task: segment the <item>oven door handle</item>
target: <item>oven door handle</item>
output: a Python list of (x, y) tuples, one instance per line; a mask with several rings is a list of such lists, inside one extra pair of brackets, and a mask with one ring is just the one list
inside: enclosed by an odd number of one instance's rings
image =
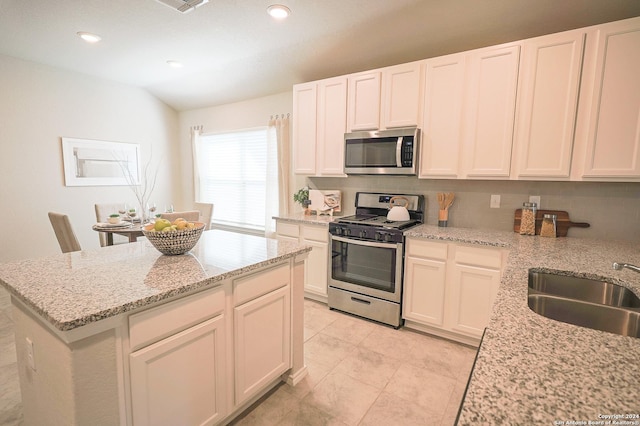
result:
[(352, 239), (335, 236), (331, 236), (331, 239), (336, 241), (365, 246), (371, 247), (388, 248), (396, 248), (398, 243), (382, 243), (366, 241)]

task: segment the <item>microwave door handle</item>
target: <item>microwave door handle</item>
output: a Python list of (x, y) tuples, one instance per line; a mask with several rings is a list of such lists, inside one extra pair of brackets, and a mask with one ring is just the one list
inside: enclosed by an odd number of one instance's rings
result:
[(396, 164), (398, 168), (402, 168), (402, 157), (401, 155), (402, 151), (403, 137), (399, 136), (397, 141), (396, 152)]

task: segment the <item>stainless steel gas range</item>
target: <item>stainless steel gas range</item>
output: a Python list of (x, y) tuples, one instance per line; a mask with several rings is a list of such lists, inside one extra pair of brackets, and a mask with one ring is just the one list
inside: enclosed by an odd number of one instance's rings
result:
[[(338, 219), (329, 225), (331, 237), (331, 261), (328, 294), (328, 304), (330, 308), (342, 311), (380, 322), (397, 328), (402, 325), (401, 312), (403, 271), (404, 241), (403, 232), (424, 222), (424, 195), (415, 195), (357, 192), (356, 197), (356, 214)], [(394, 197), (405, 197), (408, 203), (409, 220), (391, 221), (387, 219), (390, 200)]]

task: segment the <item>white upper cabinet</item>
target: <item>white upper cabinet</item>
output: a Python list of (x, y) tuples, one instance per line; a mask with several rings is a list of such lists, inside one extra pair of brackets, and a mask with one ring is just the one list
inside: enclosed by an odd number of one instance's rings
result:
[(420, 151), (420, 157), (419, 178), (458, 178), (460, 171), (459, 157), (462, 140), (464, 88), (465, 84), (466, 54), (462, 53), (430, 59), (425, 62), (425, 88), (423, 122), (423, 127)]
[(344, 176), (344, 135), (346, 131), (347, 77), (337, 77), (319, 82), (318, 91), (317, 134), (317, 173), (322, 176)]
[(348, 105), (348, 131), (373, 130), (402, 127), (418, 126), (420, 115), (420, 101), (421, 62), (412, 62), (379, 70), (356, 74), (349, 76)]
[(370, 71), (294, 86), (293, 140), (295, 173), (316, 176), (343, 176), (344, 132), (419, 126), (422, 130), (418, 174), (419, 178), (549, 180), (640, 181), (640, 17), (624, 20)]
[(582, 159), (584, 168), (577, 178), (596, 180), (625, 180), (636, 181), (640, 176), (640, 17), (607, 24), (599, 25), (588, 36), (588, 50), (589, 56), (585, 55), (585, 65), (578, 125), (583, 132), (578, 142), (583, 144)]
[(386, 68), (382, 70), (382, 85), (383, 89), (381, 102), (382, 120), (382, 127), (389, 128), (418, 126), (421, 100), (420, 86), (421, 78), (421, 66), (422, 62), (414, 62), (406, 64)]
[(337, 77), (330, 79), (295, 85), (293, 91), (293, 129), (294, 173), (299, 174), (322, 176), (344, 176), (344, 134), (346, 129), (347, 77)]
[(577, 106), (585, 36), (585, 30), (576, 30), (527, 40), (523, 41), (523, 47), (520, 72), (520, 89), (518, 93), (518, 112), (516, 122), (514, 149), (514, 172), (511, 177), (518, 179), (548, 178), (565, 180), (569, 178), (570, 172)]
[(316, 170), (316, 137), (317, 93), (317, 84), (314, 82), (296, 85), (293, 87), (293, 118), (292, 127), (293, 149), (294, 171), (297, 174), (315, 174)]
[(511, 45), (477, 50), (470, 53), (469, 58), (466, 101), (464, 130), (465, 130), (462, 158), (463, 162), (463, 178), (509, 178), (510, 170), (518, 71), (520, 45)]
[(381, 73), (378, 71), (351, 75), (348, 82), (348, 125), (349, 131), (368, 130), (377, 130), (380, 125)]

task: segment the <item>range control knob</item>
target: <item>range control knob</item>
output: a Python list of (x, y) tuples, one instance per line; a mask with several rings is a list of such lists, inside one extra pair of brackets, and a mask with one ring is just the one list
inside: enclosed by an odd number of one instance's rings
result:
[(385, 234), (384, 236), (384, 240), (385, 242), (389, 242), (393, 239), (392, 238), (391, 234)]
[(348, 236), (352, 235), (351, 234), (351, 230), (348, 228), (344, 228), (343, 231), (343, 235)]
[(360, 230), (359, 233), (359, 237), (362, 238), (366, 238), (367, 235), (366, 230)]
[(383, 237), (384, 234), (380, 232), (376, 232), (375, 236), (375, 240), (380, 241), (384, 238)]

